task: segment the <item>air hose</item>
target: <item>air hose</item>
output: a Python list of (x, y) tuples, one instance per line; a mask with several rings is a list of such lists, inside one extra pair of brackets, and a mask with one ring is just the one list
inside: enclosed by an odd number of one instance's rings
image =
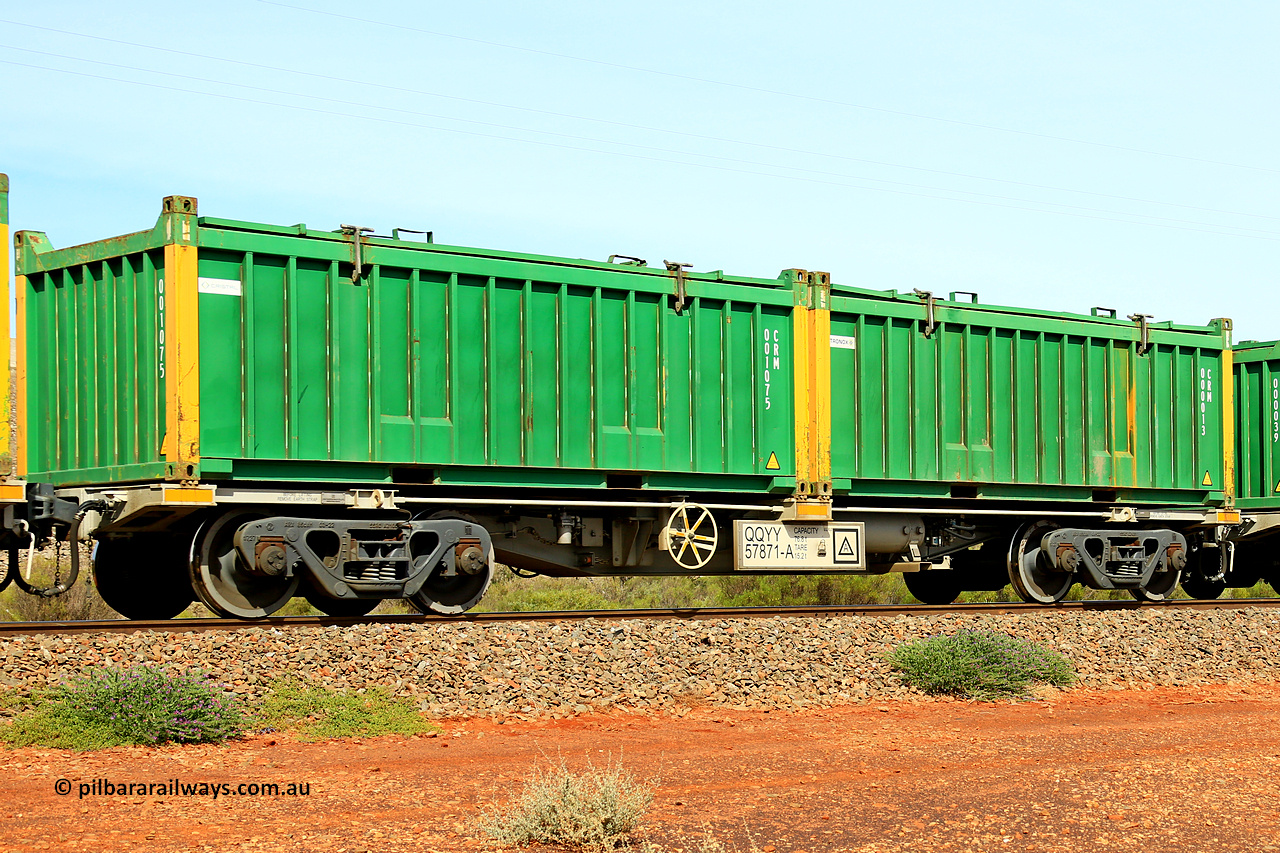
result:
[(91, 511), (104, 512), (109, 508), (109, 504), (102, 500), (90, 500), (80, 503), (66, 538), (71, 544), (71, 566), (69, 576), (64, 582), (56, 575), (54, 585), (43, 588), (34, 586), (23, 577), (16, 560), (17, 550), (10, 551), (11, 561), (9, 572), (15, 582), (24, 592), (36, 596), (50, 598), (64, 593), (74, 585), (80, 573), (79, 527), (84, 517)]

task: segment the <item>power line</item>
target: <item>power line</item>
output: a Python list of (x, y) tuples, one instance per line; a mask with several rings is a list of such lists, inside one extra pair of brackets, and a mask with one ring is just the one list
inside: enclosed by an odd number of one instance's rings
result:
[[(1280, 221), (1280, 217), (1121, 195), (978, 175), (777, 145), (695, 133), (663, 127), (651, 126), (527, 107), (381, 83), (329, 75), (146, 44), (22, 22), (0, 19), (3, 23), (103, 42), (323, 80), (512, 110), (708, 141), (752, 147), (786, 153), (822, 157), (857, 163), (916, 171), (943, 176), (998, 183), (1026, 188), (1070, 193), (1108, 199), (1171, 207), (1193, 211)], [(11, 49), (107, 65), (114, 64), (15, 47)], [(113, 66), (151, 73), (166, 73), (124, 65)], [(293, 93), (300, 97), (314, 97), (309, 95)], [(207, 82), (204, 78), (190, 77)]]
[(373, 109), (426, 118), (457, 122), (485, 127), (549, 136), (580, 142), (619, 146), (664, 154), (717, 160), (738, 165), (783, 170), (825, 177), (868, 181), (919, 190), (938, 191), (995, 200), (1047, 206), (1094, 213), (1128, 216), (1186, 225), (1226, 228), (1278, 236), (1280, 232), (1157, 216), (1146, 214), (1087, 207), (1048, 201), (1007, 196), (875, 178), (781, 164), (748, 160), (720, 155), (666, 148), (469, 119), (359, 102), (207, 78), (173, 72), (152, 70), (135, 66), (81, 58), (32, 49), (0, 44), (0, 48), (121, 69), (289, 97), (299, 97), (341, 106)]
[[(611, 151), (539, 140), (522, 139), (493, 134), (357, 114), (177, 87), (6, 60), (0, 60), (2, 64), (189, 94), (194, 94), (245, 103), (303, 111), (317, 114), (417, 128), (553, 148), (722, 171), (726, 172), (915, 197), (1105, 221), (1243, 238), (1280, 242), (1280, 236), (1261, 236), (1272, 232), (1258, 234), (1236, 233), (1241, 230), (1256, 230), (1194, 222), (1204, 228), (1144, 221), (1140, 218), (1121, 218), (985, 201), (855, 184), (790, 175), (782, 175), (732, 167), (682, 161), (625, 152)], [(1120, 213), (1119, 216), (1141, 217), (1145, 215)], [(1031, 204), (1053, 204), (1035, 201)]]
[(360, 17), (270, 0), (257, 0), (261, 3), (308, 13), (424, 34), (595, 65), (765, 94), (961, 126), (1018, 135), (1219, 166), (1280, 174), (1280, 169), (1197, 157), (1077, 138), (1061, 136), (869, 105), (762, 87), (601, 60), (420, 28), (399, 23)]

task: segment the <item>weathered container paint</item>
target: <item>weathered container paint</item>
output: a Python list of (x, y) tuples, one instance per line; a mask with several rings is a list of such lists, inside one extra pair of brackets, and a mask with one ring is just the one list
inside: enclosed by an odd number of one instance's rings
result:
[(194, 200), (172, 197), (152, 230), (58, 251), (38, 231), (19, 234), (19, 472), (61, 485), (177, 480), (581, 487), (615, 486), (777, 494), (827, 491), (848, 497), (995, 498), (1175, 504), (1221, 504), (1233, 486), (1229, 321), (1202, 327), (1153, 324), (1143, 348), (1139, 325), (1119, 320), (937, 300), (932, 311), (916, 296), (832, 285), (827, 274), (787, 271), (777, 279), (744, 278), (439, 245), (341, 233), (197, 217)]
[(790, 270), (775, 280), (690, 272), (681, 274), (688, 303), (676, 311), (676, 274), (658, 269), (362, 236), (357, 275), (354, 235), (196, 217), (193, 199), (171, 199), (153, 230), (66, 250), (53, 250), (42, 233), (23, 232), (18, 255), (26, 330), (25, 468), (31, 478), (67, 485), (157, 478), (372, 483), (424, 483), (567, 487), (631, 486), (788, 493), (795, 489), (792, 320), (798, 276)]
[(1248, 341), (1238, 345), (1233, 349), (1237, 430), (1237, 502), (1241, 509), (1274, 509), (1280, 507), (1280, 341), (1256, 342)]
[(1148, 326), (1149, 348), (1140, 353), (1140, 326), (1110, 317), (1069, 315), (942, 300), (934, 302), (932, 329), (926, 299), (917, 295), (864, 291), (835, 285), (831, 296), (831, 474), (835, 494), (1215, 504), (1223, 502), (1230, 489), (1230, 392), (1230, 321), (1197, 327), (1161, 323)]
[[(4, 306), (6, 313), (4, 319), (3, 354), (4, 374), (6, 379), (5, 388), (9, 389), (9, 377), (11, 350), (11, 332), (7, 310), (10, 303), (9, 296), (10, 261), (8, 252), (9, 242), (9, 180), (7, 175), (0, 173), (0, 248), (0, 290), (0, 306)], [(9, 475), (16, 468), (11, 449), (11, 395), (7, 391), (0, 395), (0, 475)]]

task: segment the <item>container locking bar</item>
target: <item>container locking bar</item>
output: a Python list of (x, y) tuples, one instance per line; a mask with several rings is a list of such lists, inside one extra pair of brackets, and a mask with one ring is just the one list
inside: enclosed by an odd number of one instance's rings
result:
[(353, 238), (353, 264), (352, 283), (358, 285), (363, 272), (362, 244), (361, 239), (362, 235), (374, 231), (371, 227), (356, 226), (343, 224), (340, 228), (343, 234)]
[(935, 298), (932, 292), (914, 289), (912, 293), (925, 302), (926, 314), (926, 320), (923, 334), (926, 338), (931, 337), (936, 328), (935, 315)]
[(692, 267), (692, 265), (688, 263), (675, 262), (664, 260), (664, 264), (668, 272), (673, 273), (675, 278), (675, 291), (676, 297), (675, 310), (677, 314), (682, 314), (686, 303), (686, 285), (684, 273), (684, 269)]
[(1138, 324), (1140, 331), (1140, 339), (1137, 354), (1143, 355), (1150, 349), (1149, 328), (1147, 321), (1154, 315), (1149, 315), (1137, 313), (1128, 316), (1128, 319)]

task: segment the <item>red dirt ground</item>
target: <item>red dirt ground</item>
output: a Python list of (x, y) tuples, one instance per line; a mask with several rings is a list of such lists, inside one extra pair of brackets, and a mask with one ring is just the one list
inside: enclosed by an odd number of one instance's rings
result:
[[(571, 768), (614, 761), (659, 786), (641, 836), (667, 850), (695, 850), (707, 831), (729, 850), (795, 853), (802, 851), (1280, 851), (1279, 793), (1275, 784), (1280, 763), (1280, 684), (1250, 686), (1113, 692), (1074, 691), (1023, 704), (973, 704), (954, 701), (892, 702), (792, 713), (693, 708), (682, 717), (618, 713), (539, 722), (446, 721), (441, 736), (299, 743), (285, 735), (259, 735), (225, 746), (134, 748), (82, 753), (24, 749), (0, 753), (0, 791), (6, 815), (0, 823), (0, 849), (17, 851), (475, 851), (488, 846), (476, 828), (476, 816), (485, 806), (505, 802), (538, 763), (565, 761)], [(120, 782), (310, 783), (309, 796), (79, 796), (80, 785), (99, 778)], [(70, 795), (54, 793), (58, 779), (70, 781)]]

